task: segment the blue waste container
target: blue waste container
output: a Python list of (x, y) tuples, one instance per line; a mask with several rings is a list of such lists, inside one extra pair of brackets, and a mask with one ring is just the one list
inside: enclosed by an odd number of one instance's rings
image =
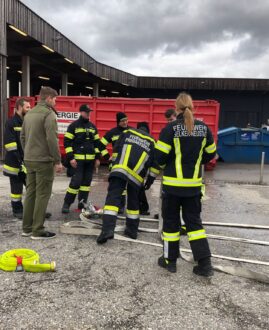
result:
[(218, 132), (218, 145), (217, 152), (220, 157), (224, 162), (237, 163), (261, 163), (261, 158), (262, 152), (265, 152), (265, 163), (269, 163), (269, 133), (266, 129), (246, 128), (229, 127)]

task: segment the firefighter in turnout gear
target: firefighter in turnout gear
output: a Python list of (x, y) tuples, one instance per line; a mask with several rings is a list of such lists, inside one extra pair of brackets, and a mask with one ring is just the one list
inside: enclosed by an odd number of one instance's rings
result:
[[(116, 115), (117, 126), (108, 131), (101, 140), (101, 141), (106, 148), (108, 146), (107, 145), (111, 143), (113, 148), (111, 160), (112, 161), (113, 161), (115, 155), (114, 148), (116, 143), (123, 132), (125, 130), (129, 128), (128, 123), (128, 119), (127, 115), (123, 112), (118, 112)], [(124, 211), (126, 195), (126, 190), (124, 190), (122, 195), (121, 202), (119, 210), (119, 214), (122, 214)], [(112, 166), (112, 162), (111, 162), (109, 166), (110, 170)]]
[(4, 145), (6, 152), (4, 164), (3, 169), (3, 174), (9, 177), (10, 181), (11, 193), (11, 204), (14, 217), (22, 220), (23, 214), (22, 196), (23, 190), (23, 186), (25, 183), (26, 177), (26, 173), (25, 167), (23, 163), (23, 150), (21, 144), (20, 137), (20, 133), (22, 128), (23, 118), (30, 109), (30, 104), (27, 100), (23, 98), (19, 98), (16, 102), (15, 109), (15, 113), (13, 117), (8, 120), (5, 127), (4, 136)]
[(139, 223), (139, 192), (144, 182), (144, 177), (148, 174), (144, 189), (149, 189), (153, 182), (159, 171), (154, 161), (154, 149), (155, 141), (149, 134), (141, 130), (129, 128), (121, 135), (115, 147), (115, 151), (113, 164), (109, 177), (109, 185), (103, 213), (103, 225), (101, 233), (97, 239), (97, 243), (102, 244), (114, 237), (114, 230), (116, 225), (116, 221), (120, 205), (122, 192), (127, 188), (127, 199), (126, 222), (125, 234), (131, 238), (136, 240)]
[(162, 211), (163, 223), (163, 254), (158, 261), (159, 266), (166, 268), (169, 272), (176, 272), (176, 261), (179, 256), (180, 226), (180, 208), (186, 225), (187, 233), (194, 259), (199, 264), (193, 268), (193, 272), (198, 275), (207, 276), (213, 275), (213, 269), (211, 263), (211, 255), (205, 231), (200, 217), (201, 209), (201, 197), (202, 177), (201, 164), (205, 164), (215, 157), (216, 151), (216, 147), (210, 129), (201, 121), (195, 120), (193, 116), (193, 105), (191, 96), (185, 93), (180, 93), (176, 100), (176, 104), (177, 120), (170, 123), (161, 131), (159, 139), (156, 144), (155, 153), (156, 160), (161, 168), (164, 168), (163, 177)]
[(70, 205), (74, 202), (77, 195), (78, 195), (78, 208), (83, 209), (83, 203), (87, 203), (87, 201), (90, 189), (96, 157), (100, 153), (107, 161), (109, 158), (109, 154), (105, 147), (100, 140), (97, 128), (89, 121), (91, 109), (85, 104), (80, 106), (80, 115), (79, 119), (70, 124), (64, 137), (64, 144), (67, 160), (74, 169), (75, 170), (66, 193), (62, 209), (62, 213), (69, 213)]
[[(143, 185), (140, 189), (139, 194), (139, 211), (140, 215), (150, 215), (149, 208), (149, 206), (147, 198), (145, 191), (145, 187)], [(137, 129), (143, 130), (145, 132), (149, 134), (150, 133), (149, 126), (147, 122), (138, 122), (137, 125)]]

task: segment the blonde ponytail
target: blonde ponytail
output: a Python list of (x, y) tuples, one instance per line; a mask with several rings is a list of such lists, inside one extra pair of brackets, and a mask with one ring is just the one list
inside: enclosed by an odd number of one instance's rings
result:
[(184, 121), (184, 123), (186, 127), (189, 134), (193, 133), (194, 125), (193, 108), (193, 104), (192, 99), (190, 95), (184, 92), (179, 94), (176, 100), (176, 112), (179, 113), (183, 113)]
[(184, 122), (188, 132), (190, 135), (193, 131), (194, 127), (194, 119), (192, 111), (188, 108), (184, 108), (186, 109), (183, 111)]

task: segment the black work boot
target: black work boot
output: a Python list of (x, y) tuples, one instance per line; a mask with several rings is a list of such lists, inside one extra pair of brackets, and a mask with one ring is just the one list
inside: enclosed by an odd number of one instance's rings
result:
[(12, 210), (13, 212), (13, 216), (18, 219), (21, 220), (23, 219), (23, 206), (21, 201), (15, 201), (17, 202), (11, 201)]
[(193, 273), (200, 276), (209, 277), (213, 276), (214, 274), (213, 268), (211, 264), (211, 259), (210, 257), (206, 257), (206, 258), (201, 259), (198, 261), (198, 265), (194, 266), (193, 269)]
[(13, 216), (18, 219), (21, 220), (23, 219), (23, 211), (18, 210), (14, 210), (16, 211), (13, 211)]
[(106, 243), (108, 239), (113, 239), (114, 237), (114, 230), (106, 231), (102, 230), (100, 235), (98, 236), (97, 241), (98, 244), (102, 244)]
[(113, 239), (114, 237), (114, 231), (116, 224), (116, 220), (114, 219), (103, 219), (103, 223), (102, 230), (100, 234), (97, 239), (97, 243), (99, 244), (103, 244), (107, 242), (108, 239)]
[(70, 205), (68, 203), (64, 202), (64, 204), (63, 204), (61, 212), (64, 214), (68, 214), (70, 212), (69, 207), (70, 209)]
[(159, 257), (158, 261), (158, 265), (163, 268), (167, 269), (169, 272), (176, 273), (177, 269), (176, 262), (176, 260), (169, 260), (165, 258), (163, 257), (165, 256), (160, 256), (162, 257)]
[(137, 239), (138, 228), (139, 224), (139, 220), (131, 219), (132, 220), (127, 219), (126, 222), (126, 227), (124, 233), (124, 234), (132, 239)]
[(51, 218), (52, 214), (53, 213), (47, 212), (45, 214), (45, 218), (47, 219)]

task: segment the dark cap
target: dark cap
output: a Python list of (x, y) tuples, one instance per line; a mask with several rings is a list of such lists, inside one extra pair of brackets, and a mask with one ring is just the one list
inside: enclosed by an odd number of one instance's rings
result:
[(147, 122), (138, 122), (137, 125), (137, 129), (143, 130), (144, 131), (148, 133), (149, 133), (149, 126)]
[(118, 123), (123, 120), (127, 120), (128, 119), (127, 115), (123, 112), (119, 112), (116, 114), (116, 118), (117, 122)]
[(88, 113), (94, 111), (86, 104), (84, 104), (80, 106), (79, 111), (82, 112), (87, 112)]

